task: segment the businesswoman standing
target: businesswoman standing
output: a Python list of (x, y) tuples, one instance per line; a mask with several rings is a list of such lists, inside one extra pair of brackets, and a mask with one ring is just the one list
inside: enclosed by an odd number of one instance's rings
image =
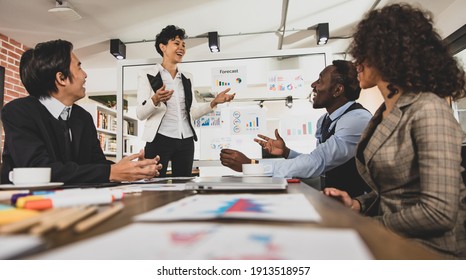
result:
[(378, 87), (385, 101), (377, 110), (362, 136), (357, 148), (356, 161), (359, 173), (372, 189), (370, 193), (351, 199), (347, 193), (334, 189), (324, 189), (325, 194), (336, 198), (355, 211), (373, 216), (389, 229), (408, 238), (412, 238), (439, 253), (449, 257), (466, 258), (466, 252), (466, 189), (461, 177), (461, 148), (463, 132), (445, 98), (459, 99), (465, 96), (465, 74), (433, 28), (431, 14), (407, 5), (394, 4), (371, 12), (358, 25), (350, 51), (357, 63), (361, 88)]
[(218, 94), (210, 103), (196, 104), (196, 100), (193, 96), (193, 88), (190, 74), (179, 71), (177, 64), (181, 63), (186, 51), (184, 40), (186, 36), (184, 30), (173, 25), (168, 25), (156, 37), (155, 48), (162, 57), (162, 63), (140, 72), (138, 76), (137, 109), (137, 119), (146, 121), (142, 138), (146, 142), (145, 151), (146, 159), (159, 155), (162, 166), (160, 177), (166, 177), (167, 163), (171, 160), (172, 176), (176, 177), (185, 176), (191, 176), (194, 153), (194, 141), (198, 140), (190, 119), (197, 119), (210, 112), (219, 104), (231, 101), (236, 94), (227, 94), (230, 88)]

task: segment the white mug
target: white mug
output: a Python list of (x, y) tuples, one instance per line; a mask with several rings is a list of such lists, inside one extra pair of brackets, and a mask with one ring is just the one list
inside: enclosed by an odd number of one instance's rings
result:
[(244, 175), (256, 176), (260, 176), (267, 172), (270, 172), (272, 167), (270, 165), (266, 166), (259, 164), (242, 164), (242, 170)]
[(9, 180), (15, 185), (20, 185), (41, 184), (45, 184), (50, 183), (51, 177), (51, 167), (26, 167), (24, 168), (14, 168), (9, 174)]

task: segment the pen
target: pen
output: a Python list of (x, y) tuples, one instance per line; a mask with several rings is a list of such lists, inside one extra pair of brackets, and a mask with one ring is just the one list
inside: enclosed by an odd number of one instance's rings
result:
[(116, 214), (123, 209), (124, 205), (122, 203), (118, 203), (118, 204), (113, 205), (101, 212), (77, 224), (74, 228), (75, 232), (81, 233), (93, 227), (111, 217)]

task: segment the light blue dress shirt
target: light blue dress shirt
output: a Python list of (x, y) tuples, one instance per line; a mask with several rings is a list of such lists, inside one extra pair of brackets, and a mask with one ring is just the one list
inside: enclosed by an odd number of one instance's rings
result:
[(310, 154), (302, 154), (295, 151), (291, 150), (288, 159), (277, 160), (271, 159), (263, 159), (259, 162), (264, 165), (264, 169), (268, 171), (266, 175), (277, 177), (292, 178), (290, 177), (308, 178), (320, 176), (325, 172), (346, 162), (350, 159), (355, 156), (357, 143), (359, 142), (361, 135), (372, 116), (371, 113), (363, 109), (355, 109), (341, 116), (355, 101), (351, 101), (340, 107), (330, 115), (332, 122), (329, 129), (330, 132), (336, 126), (334, 135), (333, 135), (323, 143), (320, 143), (321, 133), (321, 127), (323, 120), (327, 114), (325, 114), (319, 118), (315, 135), (317, 139), (317, 146)]

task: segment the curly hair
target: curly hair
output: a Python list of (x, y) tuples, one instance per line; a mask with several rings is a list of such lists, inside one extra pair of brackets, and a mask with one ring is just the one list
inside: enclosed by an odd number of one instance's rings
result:
[(449, 52), (438, 33), (434, 30), (432, 22), (432, 14), (413, 7), (407, 4), (394, 4), (370, 12), (358, 25), (352, 42), (349, 48), (349, 52), (354, 58), (357, 64), (365, 63), (377, 69), (383, 80), (389, 83), (388, 87), (392, 95), (397, 93), (394, 86), (416, 93), (425, 92), (432, 92), (441, 97), (446, 97), (450, 96), (455, 100), (465, 96), (465, 74), (463, 69), (459, 67), (457, 62)]
[(352, 101), (358, 99), (360, 94), (361, 89), (357, 77), (357, 71), (355, 66), (352, 62), (343, 60), (335, 60), (331, 63), (336, 67), (336, 72), (333, 72), (332, 77), (337, 83), (341, 83), (344, 87), (345, 90), (344, 93), (347, 98)]
[(163, 57), (163, 53), (159, 46), (160, 44), (167, 45), (169, 40), (172, 40), (178, 37), (183, 40), (187, 37), (185, 33), (185, 30), (174, 25), (169, 25), (162, 29), (162, 31), (158, 34), (156, 35), (155, 42), (155, 47), (158, 53)]

